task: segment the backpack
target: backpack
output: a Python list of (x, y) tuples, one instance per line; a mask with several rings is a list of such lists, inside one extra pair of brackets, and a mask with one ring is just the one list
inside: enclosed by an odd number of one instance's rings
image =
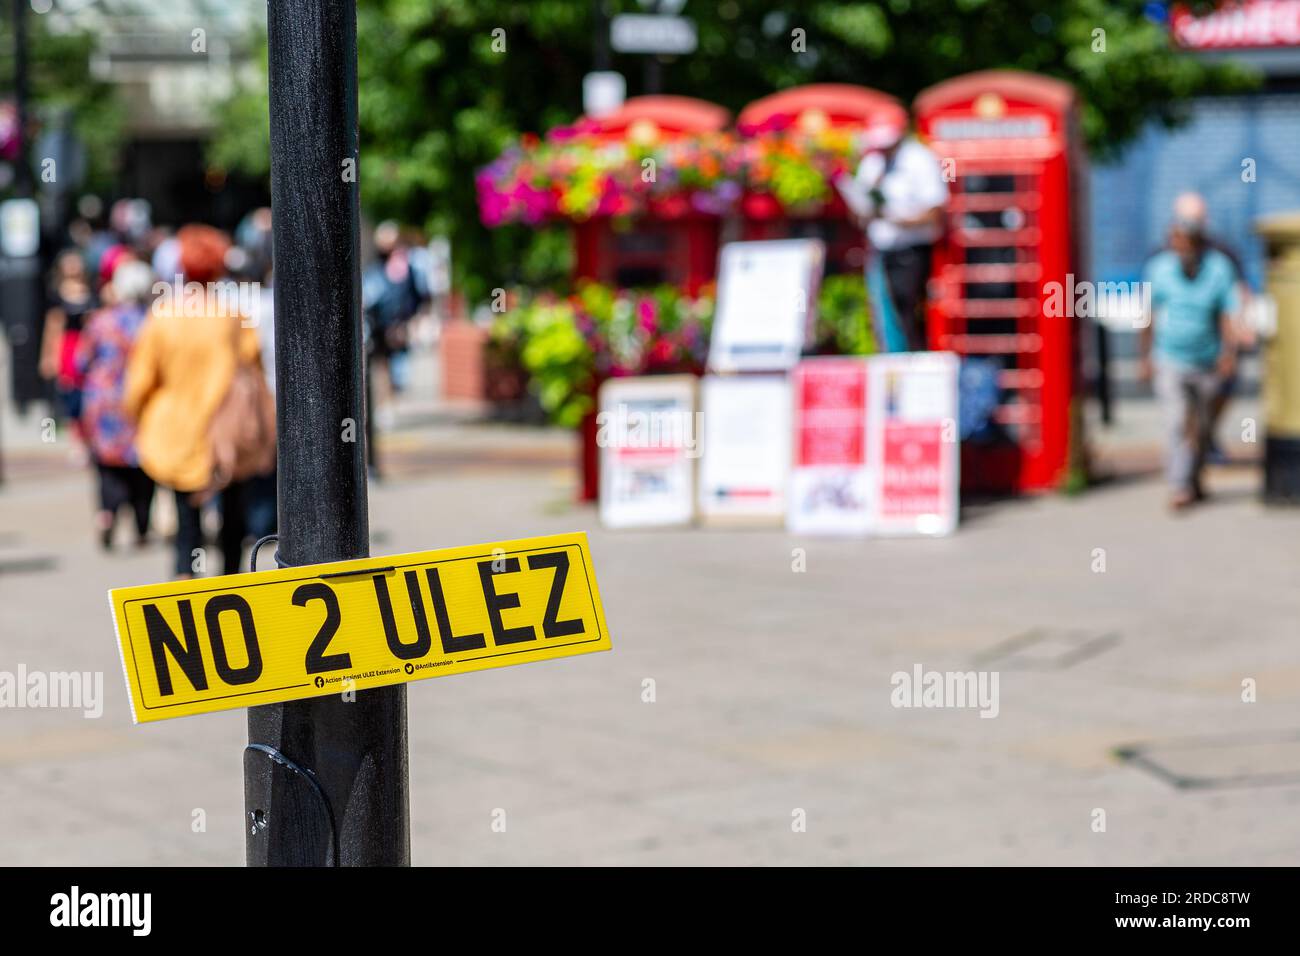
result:
[[(212, 455), (212, 475), (207, 494), (216, 493), (230, 484), (272, 472), (276, 463), (276, 415), (275, 402), (258, 362), (246, 363), (237, 360), (235, 371), (225, 396), (211, 419), (208, 434)], [(235, 335), (238, 342), (239, 329), (237, 325)]]

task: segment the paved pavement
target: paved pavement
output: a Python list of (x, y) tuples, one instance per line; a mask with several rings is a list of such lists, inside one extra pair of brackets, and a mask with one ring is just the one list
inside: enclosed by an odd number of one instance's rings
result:
[[(376, 555), (584, 528), (590, 536), (615, 650), (609, 653), (427, 681), (410, 687), (412, 857), (419, 864), (1161, 864), (1296, 864), (1300, 858), (1300, 662), (1295, 651), (1300, 514), (1265, 510), (1255, 499), (1252, 467), (1217, 469), (1212, 503), (1181, 519), (1165, 515), (1161, 485), (1144, 474), (1153, 461), (1146, 406), (1125, 407), (1099, 458), (1122, 476), (1083, 495), (990, 503), (967, 509), (959, 534), (942, 541), (813, 539), (772, 531), (604, 532), (591, 508), (572, 505), (571, 439), (565, 434), (466, 424), (438, 415), (412, 420), (381, 444), (390, 477), (370, 492)], [(90, 484), (62, 446), (29, 445), (9, 453), (10, 482), (0, 490), (0, 670), (102, 670), (106, 701), (100, 720), (65, 710), (0, 710), (0, 864), (241, 864), (243, 711), (132, 727), (104, 594), (108, 588), (163, 579), (165, 546), (102, 556), (89, 533)], [(998, 713), (892, 707), (892, 674), (924, 671), (982, 671), (999, 676)], [(806, 549), (806, 572), (793, 571), (793, 549)], [(1256, 681), (1257, 701), (1242, 702), (1244, 679)], [(1146, 755), (1140, 763), (1116, 755), (1132, 744)], [(505, 833), (492, 829), (495, 810), (505, 810)], [(655, 702), (643, 701), (646, 680), (654, 680)]]

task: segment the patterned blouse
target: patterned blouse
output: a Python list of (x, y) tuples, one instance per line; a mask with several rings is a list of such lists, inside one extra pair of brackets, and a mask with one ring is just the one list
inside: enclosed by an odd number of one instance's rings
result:
[(78, 348), (77, 364), (84, 375), (82, 425), (97, 463), (112, 466), (138, 466), (138, 458), (135, 446), (135, 424), (124, 412), (122, 400), (128, 356), (146, 317), (145, 307), (138, 305), (119, 305), (98, 310), (84, 326)]

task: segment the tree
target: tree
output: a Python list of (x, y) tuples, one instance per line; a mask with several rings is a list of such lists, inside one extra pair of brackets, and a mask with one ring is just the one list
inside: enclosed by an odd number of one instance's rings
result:
[[(27, 133), (35, 139), (43, 125), (53, 123), (62, 112), (70, 115), (73, 129), (86, 151), (86, 177), (82, 188), (93, 191), (110, 191), (115, 179), (126, 120), (126, 110), (112, 86), (92, 75), (90, 64), (97, 37), (88, 31), (75, 29), (67, 20), (57, 32), (49, 28), (46, 18), (29, 13), (27, 17), (29, 109), (32, 126)], [(0, 98), (11, 100), (13, 95), (14, 61), (12, 24), (7, 12), (0, 19)], [(39, 166), (40, 158), (33, 153), (30, 158), (35, 166)], [(40, 171), (37, 167), (34, 174), (39, 183)]]
[[(975, 68), (1013, 67), (1061, 77), (1076, 85), (1084, 99), (1083, 126), (1093, 153), (1112, 154), (1151, 118), (1173, 124), (1189, 97), (1247, 89), (1253, 78), (1234, 66), (1201, 62), (1172, 48), (1165, 25), (1147, 15), (1151, 5), (1131, 0), (885, 0), (872, 2), (737, 0), (691, 1), (682, 12), (697, 22), (698, 51), (662, 62), (663, 91), (709, 99), (734, 110), (774, 90), (809, 82), (846, 82), (876, 87), (910, 101), (923, 87)], [(362, 209), (373, 219), (393, 217), (451, 237), (457, 283), (474, 299), (499, 284), (553, 282), (567, 265), (563, 240), (552, 230), (486, 229), (479, 224), (472, 176), (522, 132), (540, 132), (573, 119), (581, 110), (581, 78), (593, 65), (593, 3), (587, 0), (359, 0), (358, 25), (361, 146), (360, 177)], [(268, 172), (265, 83), (242, 91), (226, 104), (210, 156), (214, 162), (259, 176)], [(628, 77), (630, 94), (638, 92), (642, 58), (615, 55), (613, 67)], [(640, 10), (634, 0), (605, 0), (609, 12)]]

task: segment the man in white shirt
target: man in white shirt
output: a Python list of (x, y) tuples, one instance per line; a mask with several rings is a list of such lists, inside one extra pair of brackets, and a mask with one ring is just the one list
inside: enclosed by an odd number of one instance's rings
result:
[(926, 286), (929, 277), (932, 246), (943, 232), (943, 211), (949, 195), (938, 159), (927, 147), (898, 127), (879, 127), (866, 130), (867, 150), (851, 185), (841, 191), (865, 225), (869, 245), (866, 269), (867, 288), (872, 304), (872, 318), (879, 352), (922, 351), (927, 348), (924, 310)]

